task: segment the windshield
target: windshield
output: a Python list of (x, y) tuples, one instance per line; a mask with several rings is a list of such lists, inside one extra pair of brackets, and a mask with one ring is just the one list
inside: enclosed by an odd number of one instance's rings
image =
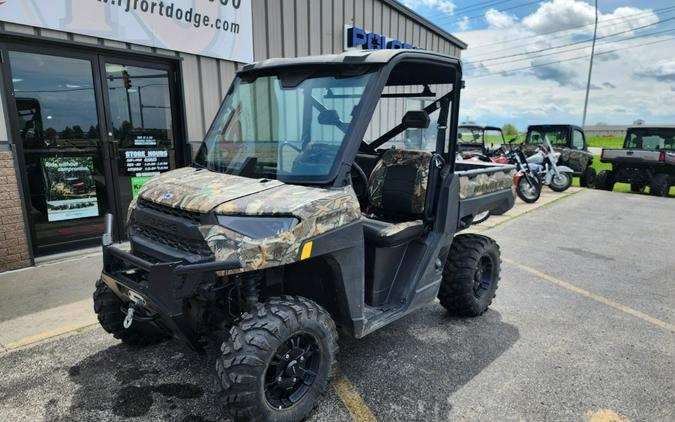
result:
[(626, 144), (626, 148), (630, 148), (655, 151), (664, 149), (669, 150), (675, 150), (675, 128), (673, 129), (665, 129), (643, 130), (630, 131), (627, 135)]
[(483, 129), (479, 128), (463, 127), (458, 127), (458, 138), (457, 142), (461, 144), (468, 144), (483, 145)]
[(526, 142), (528, 144), (537, 145), (543, 143), (544, 137), (547, 137), (552, 146), (567, 146), (567, 135), (568, 131), (567, 128), (531, 128), (528, 132)]
[(493, 129), (486, 129), (485, 132), (485, 142), (489, 144), (491, 144), (500, 145), (504, 143), (504, 140), (503, 135), (501, 130)]
[(298, 82), (297, 74), (281, 79), (277, 76), (259, 77), (250, 82), (237, 78), (230, 93), (225, 100), (197, 155), (196, 164), (215, 171), (255, 178), (278, 179), (287, 182), (326, 182), (336, 164), (346, 133), (349, 129), (365, 88), (373, 72), (350, 77), (328, 76), (307, 78)]

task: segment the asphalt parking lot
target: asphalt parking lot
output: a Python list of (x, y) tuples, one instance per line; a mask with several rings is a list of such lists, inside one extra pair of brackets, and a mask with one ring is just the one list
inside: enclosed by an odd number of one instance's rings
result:
[[(340, 377), (308, 420), (313, 421), (445, 421), (449, 420), (550, 421), (675, 421), (675, 204), (672, 199), (586, 190), (484, 231), (499, 242), (504, 260), (500, 287), (491, 309), (480, 318), (464, 320), (449, 317), (437, 302), (361, 340), (340, 339)], [(72, 334), (0, 355), (0, 420), (25, 421), (175, 420), (180, 421), (222, 421), (212, 375), (213, 356), (197, 356), (174, 341), (145, 349), (126, 348), (94, 326)]]

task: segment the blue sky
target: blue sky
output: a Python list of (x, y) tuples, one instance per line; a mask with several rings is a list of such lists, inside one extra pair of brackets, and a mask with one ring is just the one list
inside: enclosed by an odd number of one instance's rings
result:
[[(512, 123), (522, 130), (529, 124), (546, 123), (566, 123), (581, 124), (590, 53), (594, 11), (592, 0), (551, 0), (536, 2), (529, 0), (398, 0), (470, 45), (462, 54), (467, 88), (464, 93), (459, 118), (486, 124)], [(594, 65), (587, 123), (630, 124), (638, 118), (650, 123), (675, 123), (675, 4), (672, 0), (599, 0), (599, 37)]]

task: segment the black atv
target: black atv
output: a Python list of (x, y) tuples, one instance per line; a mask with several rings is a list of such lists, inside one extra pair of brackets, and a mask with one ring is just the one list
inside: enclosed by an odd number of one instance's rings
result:
[[(238, 73), (191, 167), (168, 172), (148, 181), (130, 207), (127, 244), (113, 245), (109, 217), (104, 241), (104, 268), (94, 294), (94, 307), (103, 328), (124, 343), (143, 346), (175, 336), (200, 352), (210, 339), (225, 338), (215, 366), (228, 410), (236, 421), (299, 421), (308, 414), (324, 391), (336, 361), (338, 330), (358, 339), (438, 299), (451, 314), (477, 316), (485, 312), (495, 296), (500, 274), (500, 251), (495, 241), (482, 235), (456, 233), (470, 226), (475, 216), (487, 211), (502, 212), (513, 207), (513, 166), (455, 162), (458, 116), (462, 73), (459, 59), (420, 50), (388, 50), (290, 59), (275, 59), (244, 66)], [(375, 139), (363, 139), (379, 101), (415, 95), (429, 98), (426, 107), (397, 116)], [(431, 151), (401, 149), (403, 132), (428, 129), (432, 118), (436, 121), (436, 141)]]

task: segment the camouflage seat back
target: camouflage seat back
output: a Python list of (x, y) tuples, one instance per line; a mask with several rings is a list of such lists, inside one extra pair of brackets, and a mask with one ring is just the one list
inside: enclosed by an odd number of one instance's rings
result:
[(405, 216), (415, 216), (423, 214), (425, 204), (432, 154), (426, 151), (390, 149), (385, 152), (380, 160), (374, 168), (369, 178), (368, 194), (371, 206), (384, 213)]

